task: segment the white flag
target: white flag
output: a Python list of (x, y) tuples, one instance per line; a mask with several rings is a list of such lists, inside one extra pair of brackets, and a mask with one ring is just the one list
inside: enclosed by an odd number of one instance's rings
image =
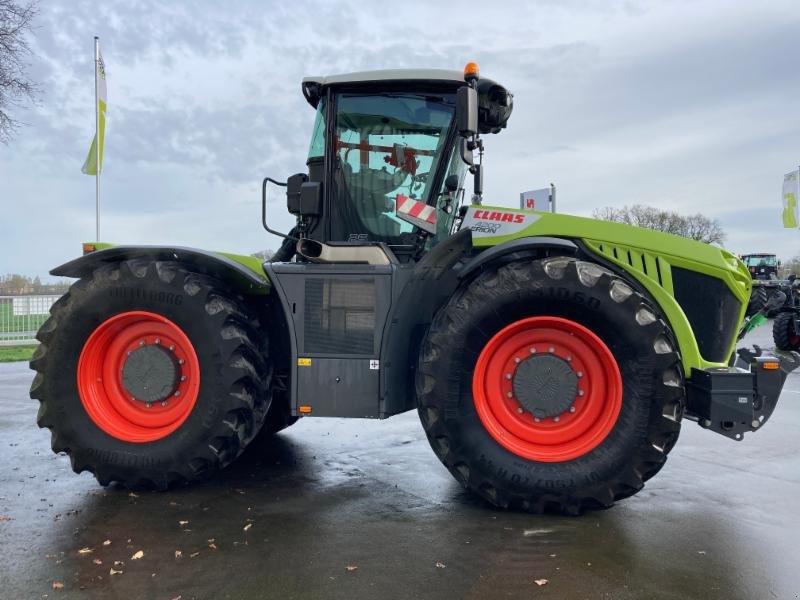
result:
[(800, 184), (800, 174), (797, 170), (784, 175), (783, 190), (783, 226), (786, 228), (794, 228), (798, 227), (798, 187)]

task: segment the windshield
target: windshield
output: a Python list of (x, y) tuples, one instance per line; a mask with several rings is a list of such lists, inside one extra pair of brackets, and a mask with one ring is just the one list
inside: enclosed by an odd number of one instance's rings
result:
[(380, 94), (342, 94), (338, 96), (335, 123), (334, 205), (333, 209), (339, 216), (335, 228), (332, 223), (331, 239), (346, 241), (381, 241), (391, 244), (409, 244), (413, 239), (414, 226), (396, 217), (395, 212), (396, 199), (399, 194), (431, 204), (432, 181), (441, 160), (454, 112), (454, 94), (438, 94), (434, 96), (406, 93), (384, 93)]
[(776, 266), (777, 264), (776, 255), (748, 255), (743, 258), (743, 261), (748, 267), (753, 266)]

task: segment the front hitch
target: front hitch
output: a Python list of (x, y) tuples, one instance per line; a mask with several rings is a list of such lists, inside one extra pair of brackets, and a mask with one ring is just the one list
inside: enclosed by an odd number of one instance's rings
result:
[(797, 352), (781, 353), (777, 356), (765, 355), (757, 345), (753, 350), (739, 349), (735, 366), (701, 370), (693, 369), (691, 376), (687, 381), (687, 416), (697, 419), (700, 426), (738, 441), (742, 440), (744, 432), (753, 431), (762, 428), (773, 412), (788, 374), (800, 365), (800, 356)]

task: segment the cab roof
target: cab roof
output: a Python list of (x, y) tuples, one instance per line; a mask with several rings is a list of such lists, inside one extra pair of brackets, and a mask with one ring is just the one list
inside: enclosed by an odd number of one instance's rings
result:
[(313, 76), (302, 78), (302, 90), (305, 97), (312, 106), (317, 107), (322, 89), (331, 85), (357, 83), (405, 81), (419, 81), (461, 84), (465, 82), (463, 72), (457, 70), (439, 69), (386, 69), (382, 70), (363, 71), (326, 76)]

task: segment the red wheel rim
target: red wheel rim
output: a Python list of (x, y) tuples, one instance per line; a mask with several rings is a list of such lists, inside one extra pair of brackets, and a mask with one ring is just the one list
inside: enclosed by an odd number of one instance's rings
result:
[[(84, 345), (78, 363), (77, 382), (80, 399), (90, 419), (107, 434), (122, 441), (141, 443), (150, 442), (164, 438), (179, 428), (191, 413), (198, 398), (200, 382), (200, 367), (193, 345), (183, 331), (171, 321), (158, 314), (142, 311), (130, 311), (111, 317), (96, 328)], [(168, 398), (148, 403), (133, 398), (123, 385), (123, 369), (130, 354), (144, 345), (159, 345), (173, 356), (179, 375), (178, 383)]]
[[(532, 317), (517, 321), (505, 327), (490, 339), (478, 357), (473, 377), (473, 394), (475, 407), (482, 423), (490, 435), (504, 448), (521, 457), (542, 462), (563, 462), (583, 456), (598, 446), (608, 435), (616, 423), (622, 404), (622, 380), (618, 365), (612, 353), (602, 340), (587, 328), (571, 320), (555, 317)], [(543, 353), (563, 359), (575, 373), (577, 387), (571, 407), (557, 415), (538, 419), (521, 404), (514, 394), (514, 376), (523, 361)]]

